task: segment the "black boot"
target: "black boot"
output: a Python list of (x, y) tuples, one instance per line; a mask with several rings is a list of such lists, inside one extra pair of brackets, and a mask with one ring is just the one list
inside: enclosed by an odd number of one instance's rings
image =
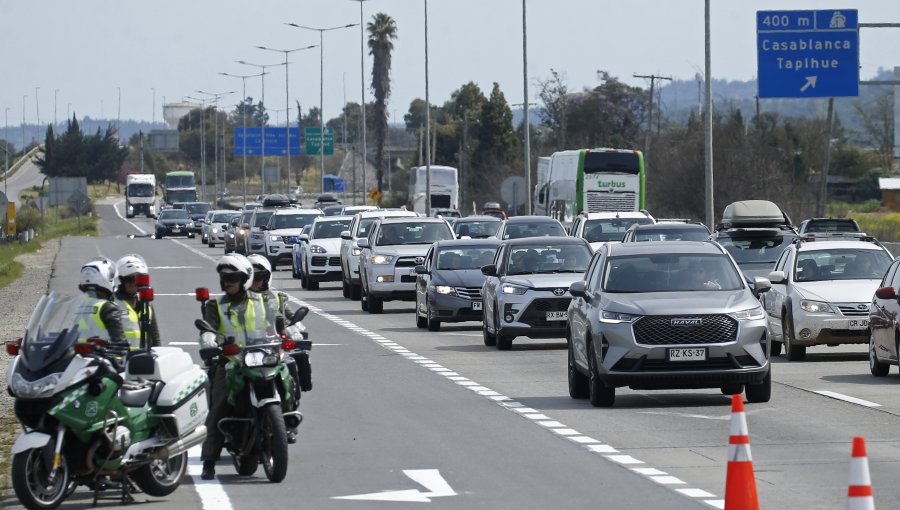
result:
[(215, 478), (215, 460), (207, 460), (203, 462), (203, 467), (201, 475), (201, 480), (211, 480)]

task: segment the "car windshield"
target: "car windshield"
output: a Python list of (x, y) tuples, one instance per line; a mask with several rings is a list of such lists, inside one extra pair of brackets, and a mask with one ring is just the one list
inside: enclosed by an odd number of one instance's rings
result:
[(283, 215), (275, 215), (272, 219), (270, 226), (270, 230), (285, 229), (298, 229), (310, 224), (317, 218), (323, 216), (320, 214), (285, 214)]
[(459, 247), (457, 248), (442, 248), (438, 254), (436, 266), (438, 270), (468, 270), (479, 269), (483, 266), (491, 264), (496, 251), (496, 247)]
[(231, 218), (235, 216), (235, 214), (231, 212), (225, 213), (217, 213), (212, 216), (211, 222), (216, 223), (225, 223), (230, 222)]
[(573, 244), (569, 245), (552, 246), (544, 245), (519, 245), (511, 247), (508, 253), (507, 274), (514, 275), (545, 273), (583, 273), (586, 269), (592, 255), (590, 249), (582, 244)]
[(567, 236), (566, 232), (558, 222), (552, 221), (542, 221), (538, 222), (518, 222), (507, 225), (503, 235), (503, 239), (514, 239), (530, 237), (553, 236)]
[(318, 239), (339, 238), (342, 231), (347, 230), (351, 220), (347, 219), (348, 220), (334, 220), (320, 221), (314, 224), (313, 239)]
[(169, 209), (161, 212), (158, 218), (162, 220), (173, 219), (188, 219), (189, 217), (188, 212), (183, 209)]
[(356, 237), (367, 237), (369, 233), (369, 230), (372, 225), (378, 218), (371, 218), (361, 219), (359, 222)]
[(739, 264), (756, 264), (761, 263), (774, 264), (780, 255), (792, 242), (795, 236), (781, 233), (757, 233), (748, 232), (737, 235), (728, 235), (720, 236), (715, 240), (726, 249)]
[(379, 230), (375, 242), (378, 246), (393, 245), (429, 244), (443, 240), (449, 240), (455, 238), (446, 223), (428, 222), (407, 223), (395, 223), (383, 224)]
[(583, 229), (582, 237), (589, 242), (604, 242), (621, 240), (630, 226), (636, 224), (640, 225), (653, 223), (652, 219), (644, 217), (645, 218), (615, 218), (586, 220)]
[(274, 213), (274, 211), (259, 211), (255, 213), (255, 218), (252, 227), (258, 227), (262, 226), (267, 225), (269, 219)]
[(501, 224), (499, 221), (469, 221), (465, 222), (457, 222), (453, 227), (458, 236), (467, 236), (473, 238), (485, 238), (495, 236)]
[(190, 203), (186, 204), (186, 208), (190, 214), (206, 214), (211, 208), (210, 204), (204, 203)]
[(864, 279), (881, 279), (892, 261), (891, 257), (882, 250), (850, 249), (829, 249), (825, 250), (804, 251), (798, 252), (795, 268), (795, 282)]
[(721, 255), (662, 253), (611, 257), (606, 261), (602, 281), (603, 291), (621, 293), (707, 291), (733, 291), (743, 288), (743, 278), (727, 256)]
[(704, 229), (666, 229), (665, 230), (657, 229), (645, 231), (638, 230), (634, 233), (633, 240), (637, 242), (648, 241), (677, 241), (681, 240), (688, 241), (703, 241), (709, 238), (709, 233)]

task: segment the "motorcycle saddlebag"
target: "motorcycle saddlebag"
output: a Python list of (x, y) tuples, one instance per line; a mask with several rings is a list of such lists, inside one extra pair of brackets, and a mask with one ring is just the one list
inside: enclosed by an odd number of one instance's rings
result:
[(173, 437), (181, 437), (191, 432), (200, 425), (204, 424), (208, 413), (207, 382), (206, 373), (195, 364), (191, 369), (168, 381), (157, 399), (155, 412), (161, 419), (168, 433)]

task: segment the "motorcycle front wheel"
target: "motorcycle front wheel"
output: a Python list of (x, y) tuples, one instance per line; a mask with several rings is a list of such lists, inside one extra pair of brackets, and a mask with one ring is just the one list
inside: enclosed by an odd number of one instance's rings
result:
[(52, 481), (48, 480), (53, 464), (47, 464), (43, 449), (32, 449), (14, 455), (11, 478), (17, 499), (29, 510), (50, 510), (58, 507), (69, 494), (68, 490), (71, 474), (64, 453), (60, 457), (60, 462), (56, 475)]
[(280, 403), (271, 403), (260, 410), (260, 455), (265, 473), (269, 481), (276, 483), (281, 482), (286, 476), (288, 460), (288, 445), (285, 425)]
[(176, 490), (180, 484), (186, 471), (187, 465), (187, 452), (165, 459), (157, 459), (148, 464), (137, 469), (130, 475), (135, 484), (145, 493), (151, 496), (158, 497), (167, 496)]

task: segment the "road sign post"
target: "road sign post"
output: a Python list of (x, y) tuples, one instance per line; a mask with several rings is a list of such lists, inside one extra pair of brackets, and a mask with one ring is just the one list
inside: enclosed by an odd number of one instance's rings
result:
[(809, 98), (858, 96), (859, 78), (859, 57), (858, 12), (852, 9), (833, 10), (781, 11), (757, 11), (758, 82), (760, 98)]

